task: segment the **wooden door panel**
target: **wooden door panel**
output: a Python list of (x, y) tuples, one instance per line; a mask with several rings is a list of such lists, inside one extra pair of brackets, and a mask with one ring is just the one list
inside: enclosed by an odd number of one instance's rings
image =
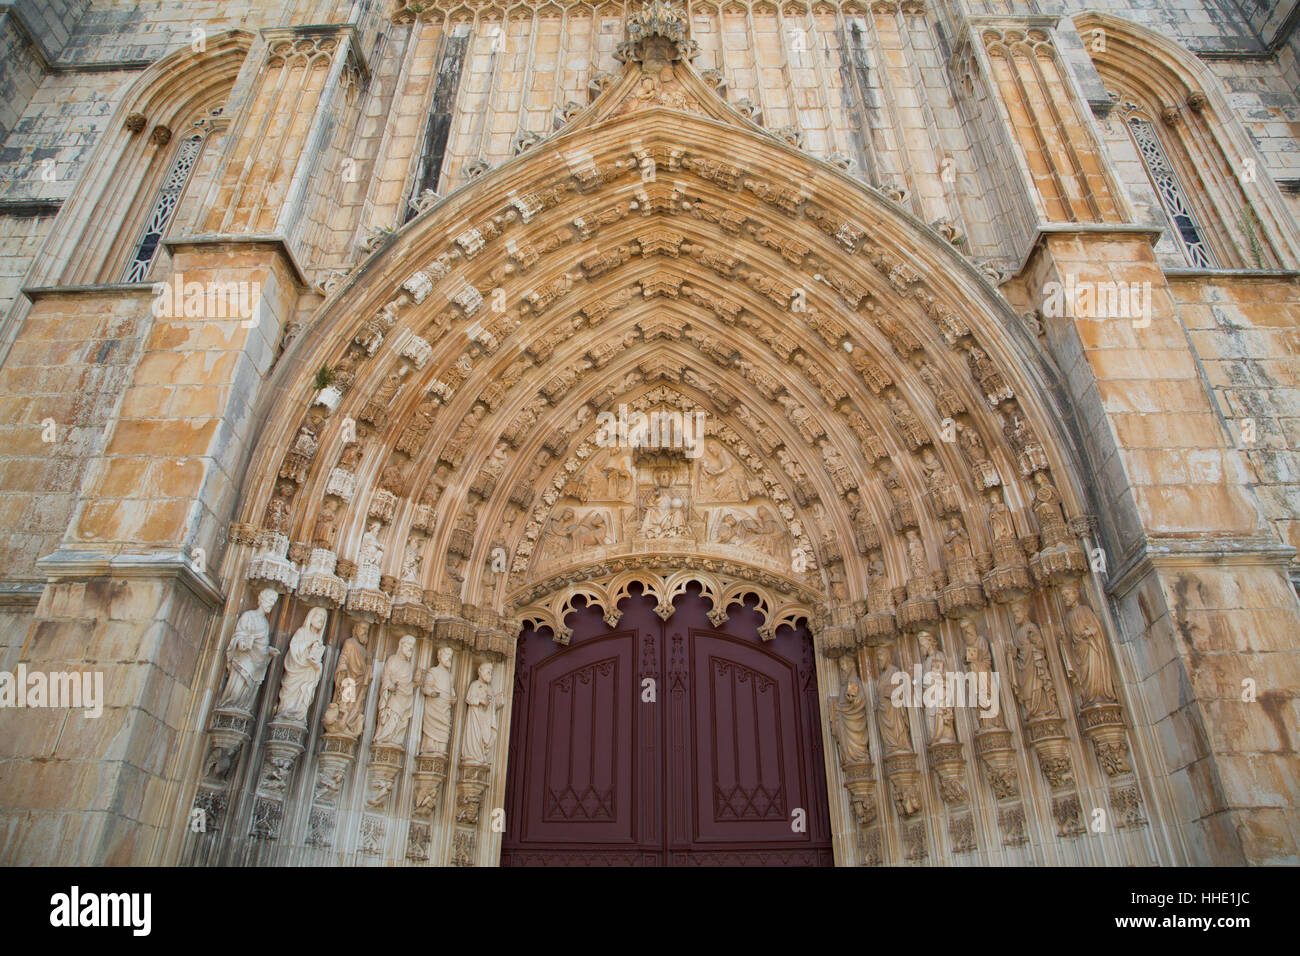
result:
[(691, 631), (694, 775), (693, 830), (697, 841), (785, 840), (791, 838), (790, 813), (801, 793), (798, 770), (795, 680), (792, 667), (728, 636), (704, 631)]
[(527, 694), (516, 693), (518, 734), (511, 730), (518, 773), (507, 814), (507, 837), (502, 861), (508, 865), (595, 865), (603, 861), (615, 866), (640, 863), (645, 840), (640, 832), (643, 801), (655, 799), (642, 784), (636, 767), (638, 715), (634, 708), (639, 635), (633, 628), (603, 634), (589, 635), (568, 649), (529, 645), (539, 659), (527, 675)]
[[(545, 633), (526, 632), (519, 642), (507, 788), (507, 827), (502, 850), (502, 865), (815, 865), (831, 863), (829, 824), (821, 759), (818, 707), (809, 633), (784, 631), (774, 641), (762, 642), (756, 634), (760, 616), (751, 608), (736, 606), (721, 628), (712, 627), (707, 615), (711, 605), (694, 591), (675, 599), (676, 612), (664, 623), (654, 612), (655, 600), (637, 595), (624, 600), (617, 630), (606, 625), (598, 609), (581, 609), (568, 618), (573, 631), (569, 647), (556, 646)], [(801, 831), (791, 827), (791, 810), (804, 809), (808, 825)], [(654, 701), (642, 698), (644, 679), (654, 680)]]

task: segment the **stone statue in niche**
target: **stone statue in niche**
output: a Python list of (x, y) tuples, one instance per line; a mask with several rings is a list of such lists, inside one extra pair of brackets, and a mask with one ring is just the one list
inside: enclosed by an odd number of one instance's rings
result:
[(363, 446), (361, 442), (355, 441), (346, 444), (341, 454), (337, 467), (345, 471), (354, 473), (363, 455)]
[(418, 582), (422, 560), (418, 540), (413, 537), (407, 540), (404, 550), (400, 574), (401, 581)]
[(309, 420), (301, 425), (296, 434), (292, 447), (293, 453), (300, 455), (307, 459), (313, 457), (318, 447), (318, 428), (320, 420), (319, 413), (313, 410), (313, 414), (309, 416)]
[(852, 655), (846, 654), (839, 658), (839, 666), (841, 677), (841, 692), (834, 705), (834, 717), (832, 725), (832, 735), (837, 741), (842, 765), (862, 764), (870, 760), (866, 695)]
[(1015, 629), (1014, 635), (1015, 651), (1012, 657), (1012, 688), (1023, 708), (1027, 722), (1060, 717), (1057, 694), (1048, 664), (1044, 640), (1040, 629), (1030, 618), (1027, 602), (1020, 601), (1011, 605)]
[(436, 504), (450, 480), (450, 467), (444, 463), (439, 463), (434, 474), (422, 492), (418, 503), (423, 506), (432, 507)]
[(373, 745), (402, 748), (413, 708), (414, 679), (413, 656), (415, 645), (415, 637), (405, 634), (399, 641), (398, 649), (385, 661), (381, 682), (377, 721)]
[(974, 474), (977, 487), (988, 488), (995, 487), (1001, 483), (1001, 479), (989, 458), (981, 437), (974, 426), (957, 424), (957, 441)]
[(424, 672), (421, 689), (424, 696), (424, 708), (422, 722), (422, 740), (420, 754), (425, 755), (441, 755), (447, 751), (451, 733), (452, 709), (456, 697), (451, 669), (454, 653), (450, 647), (443, 646), (437, 651), (437, 664)]
[(387, 407), (396, 395), (402, 384), (402, 374), (394, 373), (388, 376), (375, 392), (372, 399), (376, 404)]
[(395, 464), (389, 464), (382, 472), (378, 482), (380, 488), (391, 493), (396, 497), (402, 497), (406, 494), (405, 480), (400, 467)]
[(288, 481), (279, 481), (276, 486), (275, 492), (267, 507), (264, 518), (264, 524), (267, 529), (287, 534), (291, 515), (291, 502), (294, 492), (294, 485)]
[(856, 548), (860, 554), (866, 555), (872, 550), (881, 546), (878, 531), (870, 516), (869, 510), (863, 502), (860, 493), (856, 490), (850, 490), (846, 496), (846, 500), (850, 507), (850, 515), (854, 530)]
[(958, 517), (950, 519), (944, 533), (944, 551), (946, 560), (950, 565), (964, 559), (972, 559), (972, 550), (967, 532)]
[(989, 496), (990, 505), (988, 515), (992, 540), (996, 543), (1015, 539), (1016, 535), (1012, 513), (1003, 500), (1001, 495), (996, 491), (990, 491)]
[(922, 699), (926, 713), (930, 736), (930, 745), (957, 743), (955, 727), (955, 710), (943, 704), (947, 681), (945, 663), (937, 638), (932, 632), (923, 630), (916, 633), (924, 662), (923, 667), (926, 676), (923, 680)]
[(336, 531), (339, 501), (333, 497), (327, 497), (323, 503), (313, 529), (312, 538), (313, 547), (332, 550)]
[[(970, 670), (978, 675), (979, 686), (996, 690), (998, 684), (993, 669), (992, 653), (988, 642), (978, 631), (974, 622), (968, 618), (961, 618), (958, 623), (965, 649), (965, 660)], [(1004, 728), (1004, 723), (1000, 706), (995, 713), (986, 717), (983, 710), (978, 712), (981, 726)]]
[(1112, 704), (1117, 701), (1113, 673), (1101, 626), (1095, 614), (1089, 606), (1081, 603), (1079, 589), (1074, 586), (1064, 586), (1061, 593), (1067, 609), (1064, 621), (1066, 636), (1062, 649), (1067, 675), (1077, 688), (1084, 708), (1104, 704)]
[(913, 579), (928, 581), (931, 577), (929, 563), (926, 553), (924, 544), (917, 531), (913, 529), (908, 529), (905, 534), (905, 543), (910, 571)]
[(239, 711), (251, 713), (256, 694), (263, 680), (270, 657), (276, 651), (270, 647), (270, 628), (268, 616), (278, 599), (277, 591), (267, 588), (258, 593), (257, 608), (246, 611), (239, 618), (225, 651), (227, 674), (226, 682), (217, 704), (218, 709)]
[(323, 719), (323, 726), (327, 733), (355, 738), (360, 735), (364, 721), (364, 706), (371, 677), (367, 659), (368, 623), (358, 622), (353, 625), (351, 636), (343, 644), (333, 676), (334, 695)]
[(1042, 546), (1046, 548), (1068, 541), (1068, 534), (1062, 501), (1059, 493), (1045, 471), (1034, 472), (1033, 479), (1035, 484), (1033, 512), (1038, 521)]
[(921, 467), (924, 473), (931, 501), (937, 514), (943, 515), (960, 512), (959, 491), (933, 451), (927, 447), (921, 451)]
[(323, 670), (324, 641), (323, 636), (328, 617), (326, 608), (314, 607), (308, 611), (303, 624), (294, 634), (290, 641), (285, 658), (284, 670), (274, 717), (279, 720), (305, 723)]
[(491, 662), (484, 662), (478, 668), (477, 677), (468, 688), (465, 700), (466, 706), (466, 722), (462, 744), (462, 762), (469, 765), (491, 766), (498, 730), (498, 713), (505, 704), (501, 695), (495, 694), (492, 688), (493, 668)]
[(876, 659), (880, 674), (877, 684), (877, 699), (876, 703), (877, 723), (883, 742), (884, 756), (888, 757), (895, 754), (912, 752), (909, 715), (900, 699), (895, 698), (895, 690), (907, 679), (906, 675), (894, 662), (892, 648), (883, 645), (876, 648)]
[(782, 469), (792, 481), (801, 484), (807, 480), (806, 474), (801, 466), (783, 446), (775, 451)]
[(381, 563), (384, 555), (384, 551), (378, 540), (378, 535), (380, 528), (380, 523), (376, 520), (371, 522), (362, 538), (359, 552), (358, 565), (377, 568)]

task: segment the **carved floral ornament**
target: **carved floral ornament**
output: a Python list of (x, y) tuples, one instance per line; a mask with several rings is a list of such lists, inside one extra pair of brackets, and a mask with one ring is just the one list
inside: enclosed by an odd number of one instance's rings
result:
[[(614, 103), (475, 182), (454, 206), (437, 205), (335, 285), (295, 366), (334, 372), (328, 397), (305, 381), (281, 383), (298, 400), (294, 417), (276, 414), (257, 453), (243, 522), (257, 527), (247, 577), (364, 615), (429, 630), (439, 602), (508, 611), (515, 594), (560, 572), (567, 548), (600, 562), (657, 549), (729, 562), (792, 581), (839, 610), (863, 604), (868, 635), (916, 628), (1076, 576), (1085, 568), (1072, 519), (1082, 510), (1054, 438), (1061, 412), (1043, 404), (1031, 355), (1008, 341), (996, 293), (968, 294), (983, 281), (967, 263), (897, 217), (889, 203), (833, 170), (744, 127), (682, 112), (666, 124), (656, 106), (620, 115)], [(704, 454), (688, 461), (620, 457), (597, 440), (600, 416), (620, 406), (702, 413)], [(684, 62), (673, 62), (672, 75), (706, 87)]]
[(599, 607), (608, 625), (615, 627), (623, 615), (618, 602), (632, 594), (632, 586), (640, 585), (642, 594), (656, 600), (655, 612), (665, 621), (674, 611), (673, 599), (696, 585), (713, 606), (708, 615), (716, 627), (728, 619), (727, 609), (734, 604), (744, 604), (751, 595), (756, 599), (755, 609), (763, 619), (758, 631), (764, 640), (770, 640), (781, 627), (810, 622), (814, 615), (810, 601), (816, 597), (790, 583), (768, 578), (766, 584), (758, 584), (743, 575), (749, 570), (736, 566), (726, 569), (733, 572), (690, 569), (660, 570), (653, 555), (624, 563), (643, 566), (602, 574), (603, 568), (588, 568), (575, 582), (555, 590), (556, 580), (542, 581), (529, 592), (539, 596), (516, 612), (521, 625), (539, 628), (550, 627), (557, 643), (567, 644), (572, 631), (565, 623), (566, 616), (577, 608), (579, 599), (588, 607)]

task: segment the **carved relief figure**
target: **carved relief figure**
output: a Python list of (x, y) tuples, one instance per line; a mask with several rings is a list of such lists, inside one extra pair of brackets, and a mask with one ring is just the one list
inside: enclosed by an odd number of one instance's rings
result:
[(324, 607), (313, 607), (307, 614), (303, 624), (294, 634), (288, 646), (275, 714), (276, 719), (288, 721), (305, 722), (323, 670), (324, 641), (323, 637), (328, 615)]
[(505, 703), (502, 697), (494, 693), (492, 687), (493, 668), (491, 662), (485, 662), (479, 666), (476, 680), (472, 682), (466, 693), (466, 720), (462, 750), (462, 762), (470, 765), (487, 766), (491, 764), (498, 730), (498, 713)]
[(670, 488), (660, 487), (653, 492), (651, 503), (647, 508), (640, 529), (640, 534), (649, 538), (664, 538), (681, 536), (687, 533), (685, 510), (682, 501), (672, 496)]
[[(988, 642), (978, 631), (973, 621), (968, 618), (963, 618), (958, 621), (965, 648), (965, 660), (969, 668), (978, 675), (978, 685), (996, 689), (998, 685), (993, 669), (992, 653)], [(1001, 710), (999, 707), (995, 713), (986, 717), (984, 710), (978, 711), (981, 724), (1000, 728), (1004, 726)]]
[(1024, 601), (1011, 605), (1015, 628), (1015, 652), (1012, 658), (1012, 688), (1024, 709), (1026, 721), (1060, 717), (1060, 713), (1056, 689), (1049, 669), (1043, 636), (1039, 628), (1028, 616), (1029, 609)]
[(764, 554), (776, 557), (782, 554), (781, 544), (783, 536), (783, 528), (770, 509), (764, 506), (759, 506), (756, 517), (742, 519), (736, 527), (736, 543), (750, 546)]
[(291, 500), (294, 493), (294, 485), (287, 481), (281, 481), (277, 483), (274, 495), (268, 504), (264, 518), (264, 524), (267, 529), (287, 534), (291, 513)]
[(1011, 510), (1006, 506), (999, 492), (992, 491), (989, 495), (990, 506), (988, 516), (992, 539), (995, 542), (1014, 540), (1016, 536)]
[(422, 732), (421, 755), (438, 755), (447, 752), (451, 732), (452, 710), (456, 696), (454, 688), (451, 667), (454, 654), (451, 648), (445, 646), (438, 649), (436, 665), (426, 670), (423, 676), (422, 689), (424, 696), (424, 708), (422, 720)]
[(916, 530), (910, 529), (905, 533), (907, 555), (912, 578), (920, 580), (929, 580), (931, 576), (928, 559), (926, 555), (924, 544)]
[(955, 712), (953, 707), (943, 706), (946, 682), (945, 663), (936, 637), (932, 632), (921, 630), (917, 635), (924, 662), (924, 671), (922, 697), (926, 712), (931, 744), (944, 744), (957, 742), (955, 727)]
[(700, 464), (700, 485), (702, 495), (711, 500), (742, 502), (748, 499), (746, 477), (744, 469), (722, 446), (717, 440), (711, 439), (706, 442), (704, 456)]
[(1089, 606), (1081, 603), (1078, 588), (1073, 586), (1062, 587), (1062, 597), (1067, 609), (1065, 624), (1066, 638), (1062, 648), (1067, 674), (1078, 690), (1084, 707), (1117, 702), (1112, 669), (1101, 626), (1095, 614)]
[(839, 658), (839, 666), (841, 677), (841, 692), (834, 704), (834, 716), (832, 724), (832, 735), (837, 742), (842, 765), (848, 765), (865, 763), (870, 759), (869, 746), (866, 696), (852, 656), (847, 654)]
[(882, 738), (885, 757), (899, 753), (912, 752), (909, 718), (906, 707), (895, 703), (894, 691), (907, 676), (894, 662), (892, 648), (880, 645), (875, 651), (880, 674), (877, 684), (877, 700), (876, 705), (877, 723)]
[(371, 522), (362, 538), (359, 553), (358, 563), (363, 566), (378, 567), (383, 559), (384, 551), (378, 540), (378, 533), (380, 529), (380, 524), (377, 520)]
[(404, 549), (400, 575), (401, 580), (409, 582), (418, 582), (422, 558), (420, 551), (418, 538), (413, 537), (408, 539)]
[(944, 547), (946, 559), (951, 562), (972, 558), (972, 551), (968, 535), (959, 518), (951, 518), (944, 535)]
[(323, 719), (323, 725), (327, 733), (343, 735), (355, 738), (359, 736), (364, 722), (364, 706), (371, 677), (366, 648), (369, 625), (363, 621), (353, 624), (351, 636), (343, 643), (333, 676), (334, 693)]
[(386, 661), (383, 670), (379, 700), (377, 724), (373, 742), (375, 746), (402, 747), (412, 711), (414, 686), (413, 661), (415, 638), (410, 635), (404, 635), (399, 642), (398, 648)]
[(338, 499), (331, 497), (326, 497), (314, 526), (312, 537), (312, 543), (314, 547), (325, 549), (332, 549), (336, 530), (338, 503)]
[(216, 706), (220, 709), (232, 709), (250, 713), (259, 687), (263, 680), (270, 655), (275, 652), (270, 648), (268, 615), (278, 599), (277, 592), (268, 588), (258, 592), (257, 608), (244, 612), (238, 620), (225, 652), (227, 673), (226, 684)]

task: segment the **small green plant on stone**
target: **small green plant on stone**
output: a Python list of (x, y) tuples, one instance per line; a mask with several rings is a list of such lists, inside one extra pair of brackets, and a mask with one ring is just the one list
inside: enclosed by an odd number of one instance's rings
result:
[(334, 383), (336, 376), (334, 370), (327, 366), (323, 366), (318, 369), (315, 376), (314, 383), (315, 390), (319, 391), (329, 387)]

